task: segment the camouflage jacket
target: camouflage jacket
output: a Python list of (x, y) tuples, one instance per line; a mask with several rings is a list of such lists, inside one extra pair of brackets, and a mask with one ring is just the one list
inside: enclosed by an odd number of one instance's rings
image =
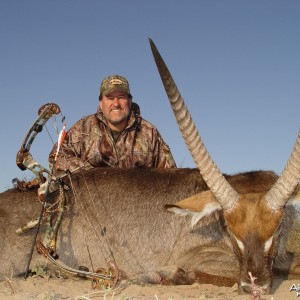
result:
[(86, 116), (81, 119), (71, 127), (61, 147), (56, 161), (54, 162), (57, 144), (53, 148), (49, 156), (49, 162), (55, 175), (67, 170), (73, 171), (81, 167), (88, 169), (94, 167), (145, 168), (168, 168), (177, 167), (168, 146), (163, 140), (157, 129), (150, 123), (142, 118), (138, 112), (132, 112), (127, 126), (115, 139), (106, 121), (100, 108), (99, 108), (96, 114)]

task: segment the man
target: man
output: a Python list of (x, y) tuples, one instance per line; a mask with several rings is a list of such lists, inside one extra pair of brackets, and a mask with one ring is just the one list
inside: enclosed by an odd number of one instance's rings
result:
[(141, 117), (138, 105), (132, 102), (132, 97), (127, 79), (119, 75), (111, 75), (103, 80), (100, 87), (99, 106), (96, 114), (89, 115), (81, 119), (70, 128), (55, 160), (57, 145), (54, 146), (49, 156), (49, 161), (55, 175), (67, 170), (72, 171), (77, 170), (81, 167), (88, 169), (94, 167), (144, 168), (170, 168), (177, 167), (168, 146), (163, 140), (157, 129), (150, 123)]

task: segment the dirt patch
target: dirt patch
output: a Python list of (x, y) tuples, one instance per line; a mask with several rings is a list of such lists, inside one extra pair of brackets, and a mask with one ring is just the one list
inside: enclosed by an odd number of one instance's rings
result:
[[(26, 281), (22, 278), (6, 279), (0, 283), (0, 299), (23, 300), (31, 299), (46, 300), (72, 299), (81, 300), (94, 299), (117, 300), (151, 299), (156, 300), (176, 300), (193, 299), (197, 300), (216, 299), (229, 300), (233, 299), (242, 300), (253, 300), (253, 295), (238, 295), (237, 284), (229, 288), (225, 287), (219, 287), (207, 284), (200, 284), (173, 286), (153, 285), (145, 285), (143, 286), (124, 282), (112, 290), (98, 290), (92, 289), (90, 281), (78, 278), (66, 279), (53, 278), (47, 279), (39, 277), (29, 277)], [(300, 280), (289, 280), (283, 281), (279, 280), (275, 280), (273, 285), (272, 294), (262, 296), (266, 300), (281, 300), (298, 299), (296, 289), (290, 291), (291, 287), (298, 287)]]

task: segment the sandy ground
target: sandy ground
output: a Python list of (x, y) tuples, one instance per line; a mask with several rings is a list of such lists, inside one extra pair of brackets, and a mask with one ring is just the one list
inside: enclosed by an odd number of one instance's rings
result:
[[(231, 299), (244, 300), (250, 300), (255, 298), (252, 295), (238, 295), (236, 284), (229, 288), (205, 284), (199, 284), (175, 286), (151, 285), (142, 286), (133, 284), (129, 284), (126, 282), (120, 283), (114, 290), (104, 290), (92, 289), (91, 281), (73, 277), (68, 279), (62, 278), (53, 278), (47, 279), (40, 277), (30, 277), (25, 280), (13, 278), (4, 280), (0, 282), (0, 299), (18, 300), (35, 299), (44, 300), (75, 299), (79, 300), (88, 299), (124, 300), (137, 299), (170, 300), (198, 299), (196, 300), (215, 299), (220, 299), (227, 300)], [(274, 300), (287, 300), (300, 298), (300, 291), (298, 298), (295, 290), (290, 291), (291, 287), (300, 285), (300, 280), (288, 280), (284, 281), (275, 279), (271, 295), (263, 295), (262, 298), (256, 298), (257, 299)]]

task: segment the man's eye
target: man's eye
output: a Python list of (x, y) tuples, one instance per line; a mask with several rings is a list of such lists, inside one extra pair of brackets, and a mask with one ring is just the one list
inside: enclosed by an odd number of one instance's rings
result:
[(119, 100), (127, 100), (127, 97), (124, 95), (120, 96), (114, 97), (107, 97), (107, 100), (111, 100), (112, 101), (116, 98)]

